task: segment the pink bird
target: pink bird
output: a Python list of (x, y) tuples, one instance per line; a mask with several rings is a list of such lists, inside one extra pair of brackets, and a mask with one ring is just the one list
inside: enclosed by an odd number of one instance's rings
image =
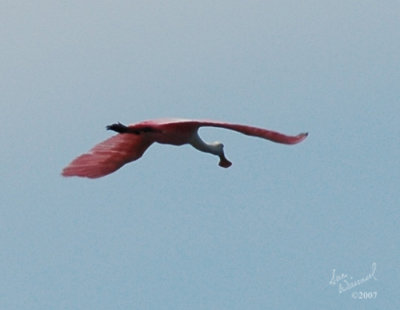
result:
[(230, 167), (232, 163), (225, 157), (223, 149), (223, 144), (219, 142), (207, 143), (202, 140), (198, 134), (199, 127), (218, 127), (233, 130), (248, 135), (266, 139), (275, 142), (285, 144), (295, 144), (301, 142), (307, 137), (308, 133), (302, 133), (296, 136), (290, 136), (265, 129), (244, 125), (207, 120), (165, 119), (145, 121), (127, 126), (118, 123), (107, 126), (107, 130), (112, 130), (118, 133), (118, 134), (96, 145), (88, 152), (79, 156), (75, 159), (66, 167), (62, 170), (62, 176), (75, 176), (91, 178), (98, 178), (109, 174), (119, 169), (125, 164), (139, 159), (150, 145), (155, 142), (163, 144), (182, 145), (189, 144), (198, 150), (204, 152), (219, 156), (219, 166), (226, 168)]

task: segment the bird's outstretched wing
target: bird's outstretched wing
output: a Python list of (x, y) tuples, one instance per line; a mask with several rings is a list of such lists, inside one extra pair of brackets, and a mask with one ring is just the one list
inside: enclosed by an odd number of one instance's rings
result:
[(81, 155), (72, 161), (68, 166), (63, 169), (62, 174), (64, 176), (75, 176), (91, 178), (98, 178), (114, 172), (125, 164), (135, 160), (141, 157), (147, 148), (151, 145), (153, 141), (147, 139), (142, 135), (138, 135), (126, 133), (118, 134), (94, 146), (89, 152)]
[(253, 136), (266, 139), (277, 143), (288, 144), (296, 144), (304, 140), (308, 135), (308, 133), (301, 133), (295, 136), (286, 135), (278, 132), (262, 128), (245, 125), (222, 122), (218, 121), (205, 120), (203, 121), (193, 121), (193, 123), (197, 123), (199, 127), (206, 126), (214, 127), (218, 127), (233, 130), (239, 132), (246, 135)]

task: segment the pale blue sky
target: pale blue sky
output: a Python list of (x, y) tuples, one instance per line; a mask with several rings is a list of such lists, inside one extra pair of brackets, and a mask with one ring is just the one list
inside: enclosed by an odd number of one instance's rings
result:
[[(400, 282), (399, 184), (400, 160), (400, 89), (400, 1), (155, 1), (1, 1), (0, 6), (1, 43), (0, 62), (1, 138), (0, 309), (368, 309), (398, 309)], [(219, 129), (203, 129), (200, 134), (208, 141), (221, 140), (233, 165), (229, 170), (218, 167), (216, 158), (187, 147), (153, 145), (143, 158), (104, 178), (96, 180), (60, 177), (61, 169), (73, 158), (111, 135), (104, 126), (117, 121), (128, 123), (161, 117), (207, 118), (255, 125), (292, 134), (309, 131), (309, 138), (297, 146), (285, 146)], [(329, 284), (333, 271), (355, 281), (371, 274), (373, 262), (377, 268), (371, 280), (340, 294), (338, 284)], [(374, 300), (354, 300), (360, 292), (378, 292)]]

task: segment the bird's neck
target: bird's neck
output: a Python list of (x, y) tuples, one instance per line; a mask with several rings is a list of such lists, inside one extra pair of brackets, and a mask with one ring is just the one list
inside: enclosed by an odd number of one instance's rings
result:
[(212, 143), (207, 143), (200, 138), (197, 132), (192, 136), (192, 137), (189, 143), (195, 148), (200, 151), (213, 154), (216, 155), (220, 155), (220, 150), (216, 144)]

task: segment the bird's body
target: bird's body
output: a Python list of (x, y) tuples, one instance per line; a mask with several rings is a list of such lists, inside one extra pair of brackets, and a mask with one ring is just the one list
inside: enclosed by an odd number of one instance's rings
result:
[(119, 123), (107, 126), (107, 129), (118, 132), (118, 134), (100, 143), (94, 147), (87, 153), (83, 154), (72, 161), (62, 172), (62, 176), (76, 176), (92, 178), (97, 178), (111, 173), (118, 169), (124, 165), (141, 157), (145, 151), (152, 143), (157, 142), (163, 144), (179, 145), (190, 144), (198, 150), (216, 155), (220, 157), (219, 166), (227, 168), (232, 164), (226, 159), (223, 150), (223, 144), (218, 142), (210, 143), (203, 142), (198, 134), (199, 127), (218, 127), (233, 130), (247, 135), (254, 136), (270, 140), (274, 142), (286, 144), (295, 144), (300, 142), (307, 137), (307, 133), (302, 133), (296, 136), (289, 136), (277, 132), (251, 126), (227, 123), (223, 122), (207, 120), (165, 119), (157, 119), (155, 120), (150, 120), (126, 126)]

